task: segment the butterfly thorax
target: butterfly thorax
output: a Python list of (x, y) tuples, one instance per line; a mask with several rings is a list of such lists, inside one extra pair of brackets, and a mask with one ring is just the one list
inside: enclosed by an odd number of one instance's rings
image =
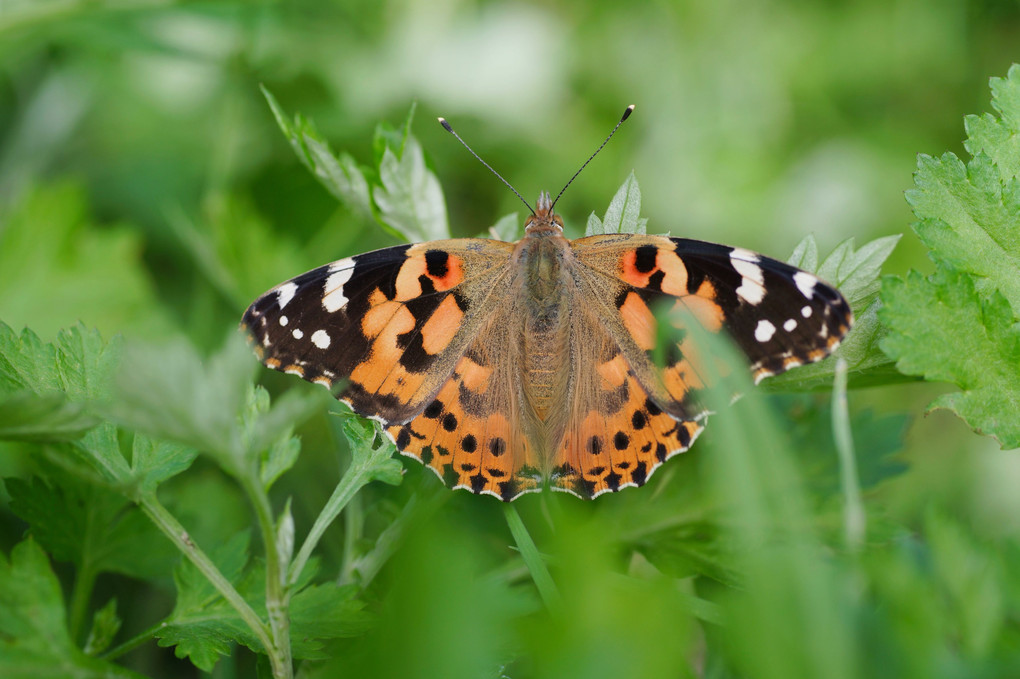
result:
[(548, 195), (544, 192), (539, 199), (537, 212), (526, 222), (526, 235), (518, 244), (513, 256), (519, 272), (524, 308), (522, 333), (523, 383), (525, 393), (538, 418), (544, 421), (553, 405), (561, 401), (569, 379), (567, 356), (569, 339), (569, 292), (571, 288), (571, 277), (569, 271), (573, 258), (569, 242), (562, 234), (563, 223), (559, 216), (552, 213)]

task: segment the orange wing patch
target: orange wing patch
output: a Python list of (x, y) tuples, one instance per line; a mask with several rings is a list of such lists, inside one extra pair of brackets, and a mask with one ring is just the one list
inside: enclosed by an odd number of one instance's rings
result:
[[(614, 410), (607, 406), (608, 399), (596, 404), (586, 413), (577, 413), (555, 457), (566, 461), (553, 469), (551, 481), (555, 489), (570, 492), (583, 498), (589, 498), (630, 486), (641, 486), (661, 464), (674, 455), (687, 450), (703, 426), (695, 420), (679, 420), (664, 412), (656, 405), (632, 374), (627, 374), (621, 385), (626, 391), (626, 401)], [(602, 395), (608, 397), (609, 385), (604, 383)]]
[(492, 383), (492, 368), (481, 365), (469, 356), (463, 356), (453, 374), (440, 390), (436, 398), (421, 414), (405, 425), (391, 425), (385, 428), (402, 454), (416, 458), (435, 472), (449, 488), (464, 488), (478, 494), (490, 494), (507, 502), (524, 493), (539, 490), (541, 473), (534, 461), (534, 451), (521, 431), (519, 422), (511, 420), (510, 414), (494, 407), (500, 386)]

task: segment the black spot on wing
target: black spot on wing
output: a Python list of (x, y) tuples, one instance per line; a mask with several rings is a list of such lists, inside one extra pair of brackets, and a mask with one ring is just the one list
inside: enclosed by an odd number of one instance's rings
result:
[(635, 253), (635, 267), (638, 272), (643, 273), (647, 273), (652, 271), (657, 267), (656, 262), (658, 251), (658, 246), (649, 244), (638, 247)]
[(449, 253), (439, 250), (428, 250), (425, 255), (426, 269), (429, 276), (440, 278), (444, 277), (448, 272), (448, 267)]

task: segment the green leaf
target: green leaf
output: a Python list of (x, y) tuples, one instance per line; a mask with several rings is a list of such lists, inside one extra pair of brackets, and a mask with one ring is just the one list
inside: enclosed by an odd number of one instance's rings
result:
[(36, 393), (51, 393), (59, 390), (59, 382), (56, 371), (55, 347), (51, 344), (43, 343), (35, 333), (26, 328), (19, 335), (10, 327), (0, 320), (0, 390), (8, 393), (26, 390)]
[(98, 227), (92, 224), (84, 189), (72, 184), (62, 184), (53, 187), (33, 189), (5, 218), (0, 234), (0, 317), (17, 326), (28, 325), (45, 337), (50, 337), (63, 325), (75, 320), (110, 331), (130, 328), (160, 333), (170, 326), (163, 316), (141, 258), (142, 246), (139, 231), (121, 226)]
[(30, 533), (57, 560), (69, 562), (93, 576), (108, 571), (140, 578), (156, 577), (166, 573), (178, 555), (172, 545), (139, 510), (120, 495), (106, 488), (88, 484), (63, 473), (53, 471), (50, 476), (54, 481), (51, 486), (40, 480), (8, 479), (7, 484), (11, 499), (11, 510), (31, 526)]
[(965, 144), (967, 151), (972, 155), (984, 154), (990, 157), (1004, 178), (1016, 178), (1020, 172), (1020, 100), (1020, 65), (1015, 64), (1010, 67), (1006, 78), (990, 78), (990, 84), (993, 95), (992, 106), (999, 113), (998, 117), (987, 113), (981, 116), (972, 115), (965, 117), (966, 129), (969, 137)]
[[(212, 670), (219, 658), (229, 654), (234, 641), (238, 641), (256, 650), (260, 648), (256, 639), (234, 610), (218, 593), (213, 586), (190, 561), (182, 559), (173, 575), (177, 591), (177, 600), (173, 611), (156, 632), (161, 647), (174, 646), (175, 656), (189, 659), (197, 667), (208, 672)], [(243, 531), (221, 545), (209, 555), (227, 581), (238, 584), (249, 560), (249, 534)]]
[(907, 198), (920, 222), (914, 225), (915, 232), (930, 249), (933, 259), (950, 264), (955, 268), (986, 279), (982, 286), (1000, 290), (1016, 312), (1020, 310), (1020, 234), (1015, 226), (1020, 212), (1020, 188), (1015, 180), (1004, 181), (988, 156), (981, 153), (966, 165), (950, 152), (938, 159), (922, 156), (919, 160), (915, 181), (917, 188), (907, 192)]
[(110, 380), (121, 358), (122, 344), (120, 338), (105, 343), (98, 331), (86, 329), (82, 324), (58, 331), (55, 343), (45, 345), (35, 333), (26, 328), (18, 337), (9, 326), (0, 321), (0, 391), (28, 390), (38, 394), (62, 393), (75, 402), (102, 400), (109, 396)]
[(143, 493), (153, 493), (157, 485), (189, 468), (197, 455), (197, 450), (172, 441), (156, 440), (139, 433), (134, 435), (131, 460), (131, 475)]
[(85, 644), (84, 651), (87, 655), (94, 656), (106, 650), (112, 642), (120, 628), (122, 623), (117, 614), (117, 598), (112, 598), (104, 606), (95, 613), (92, 626)]
[(449, 238), (449, 232), (445, 203), (441, 187), (435, 175), (426, 167), (423, 150), (415, 137), (409, 136), (406, 140), (400, 155), (387, 146), (379, 165), (379, 176), (381, 185), (373, 188), (372, 196), (378, 209), (381, 220), (411, 242)]
[(986, 296), (980, 295), (971, 276), (944, 266), (929, 278), (913, 271), (904, 279), (887, 277), (883, 285), (884, 308), (880, 312), (881, 319), (891, 330), (881, 344), (885, 352), (897, 361), (897, 368), (907, 375), (923, 375), (927, 380), (949, 382), (958, 386), (962, 391), (945, 394), (931, 404), (931, 408), (947, 408), (957, 412), (975, 431), (995, 437), (1006, 449), (1020, 446), (1020, 427), (1015, 404), (1020, 402), (1020, 331), (1007, 299), (996, 291)]
[(644, 233), (644, 225), (639, 222), (641, 201), (641, 193), (633, 170), (613, 197), (602, 221), (604, 233)]
[(350, 474), (357, 468), (359, 473), (365, 474), (367, 480), (378, 480), (390, 485), (399, 485), (403, 477), (403, 468), (398, 460), (392, 458), (395, 449), (391, 443), (379, 434), (374, 422), (358, 417), (345, 417), (340, 424), (352, 452), (352, 467), (345, 473)]
[(615, 194), (602, 220), (592, 213), (589, 217), (584, 236), (603, 234), (624, 233), (632, 233), (645, 234), (647, 220), (640, 217), (641, 193), (633, 170)]
[(298, 115), (291, 121), (267, 88), (260, 86), (279, 126), (300, 160), (337, 199), (366, 216), (373, 215), (368, 181), (355, 161), (347, 154), (334, 155), (328, 144), (319, 133), (312, 122)]
[(925, 530), (931, 549), (937, 581), (947, 597), (951, 616), (959, 630), (960, 641), (965, 651), (978, 657), (985, 655), (994, 647), (1007, 624), (1007, 603), (1002, 591), (1002, 566), (998, 551), (994, 545), (983, 544), (968, 530), (952, 519), (932, 510), (926, 517)]
[(524, 224), (519, 218), (519, 214), (515, 212), (507, 215), (501, 218), (492, 226), (488, 230), (484, 237), (487, 237), (507, 242), (515, 242), (523, 236), (524, 230)]
[(816, 271), (818, 266), (818, 249), (817, 244), (812, 234), (808, 234), (795, 248), (790, 257), (787, 261), (792, 265), (811, 272)]
[(61, 394), (51, 394), (40, 396), (30, 391), (24, 391), (0, 396), (0, 439), (38, 442), (68, 441), (80, 438), (85, 432), (98, 424), (99, 420), (85, 411), (85, 407), (78, 403), (68, 403)]
[(876, 296), (880, 288), (880, 275), (882, 266), (891, 254), (902, 236), (898, 234), (876, 239), (854, 250), (854, 238), (850, 238), (838, 245), (828, 257), (818, 266), (817, 270), (808, 269), (823, 279), (835, 285), (844, 295), (855, 311), (863, 310)]
[(65, 610), (60, 586), (42, 549), (30, 539), (15, 545), (9, 560), (0, 554), (0, 676), (11, 679), (37, 679), (41, 677), (66, 677), (78, 679), (123, 677), (132, 678), (141, 676), (110, 663), (89, 657), (74, 645), (67, 631)]
[(272, 448), (267, 459), (272, 460), (268, 474), (278, 476), (293, 460), (293, 444), (279, 444), (282, 439), (289, 438), (292, 427), (321, 407), (320, 393), (294, 391), (283, 397), (270, 409), (267, 397), (261, 410), (251, 382), (257, 364), (239, 334), (232, 332), (221, 350), (204, 361), (191, 345), (181, 340), (162, 347), (134, 345), (128, 349), (118, 383), (121, 396), (112, 411), (119, 421), (156, 438), (167, 438), (210, 455), (227, 471), (236, 476), (264, 466), (263, 452)]
[(296, 594), (291, 600), (289, 611), (291, 626), (292, 654), (297, 658), (310, 659), (331, 657), (322, 651), (326, 640), (362, 635), (368, 628), (371, 618), (363, 611), (364, 603), (355, 598), (359, 588), (353, 585), (341, 586), (331, 583), (307, 587)]

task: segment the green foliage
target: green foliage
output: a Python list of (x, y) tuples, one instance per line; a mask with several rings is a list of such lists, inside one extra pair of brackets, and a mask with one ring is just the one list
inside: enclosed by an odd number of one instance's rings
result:
[(449, 237), (445, 203), (438, 179), (426, 166), (422, 146), (410, 133), (415, 111), (413, 105), (401, 132), (383, 124), (377, 128), (374, 140), (377, 169), (373, 178), (359, 167), (349, 154), (334, 155), (313, 124), (298, 114), (292, 123), (271, 94), (263, 86), (263, 91), (281, 129), (302, 162), (337, 199), (360, 213), (375, 215), (381, 225), (392, 234), (412, 242)]
[[(936, 401), (1006, 443), (1014, 433), (1016, 214), (1020, 96), (1016, 73), (992, 83), (997, 114), (967, 118), (969, 161), (922, 159), (912, 202), (937, 273), (887, 280), (877, 300), (879, 269), (912, 263), (909, 244), (874, 236), (899, 230), (903, 158), (948, 141), (957, 113), (929, 105), (973, 84), (961, 59), (958, 8), (861, 3), (815, 9), (782, 3), (766, 12), (698, 2), (647, 29), (660, 8), (604, 5), (587, 9), (583, 29), (543, 40), (552, 12), (536, 5), (522, 22), (505, 3), (490, 3), (470, 21), (526, 30), (466, 41), (441, 31), (464, 12), (418, 14), (418, 8), (300, 3), (291, 10), (157, 6), (110, 13), (81, 2), (0, 13), (4, 82), (0, 95), (0, 315), (23, 332), (0, 325), (0, 676), (180, 676), (191, 671), (227, 676), (908, 677), (1014, 676), (1020, 673), (1020, 551), (1008, 518), (1020, 511), (1012, 495), (985, 492), (991, 480), (1008, 489), (1015, 468), (956, 467), (976, 445), (929, 418), (910, 425), (920, 379), (905, 392), (899, 370), (961, 387)], [(429, 75), (457, 80), (429, 59), (434, 42), (456, 61), (479, 63), (512, 96), (486, 109), (448, 94), (441, 99), (469, 127), (476, 115), (495, 142), (483, 155), (526, 192), (602, 132), (602, 112), (590, 104), (620, 95), (565, 96), (548, 44), (575, 55), (576, 33), (598, 37), (573, 61), (591, 70), (573, 80), (590, 90), (640, 70), (657, 102), (590, 166), (557, 207), (575, 230), (620, 182), (624, 149), (640, 151), (645, 207), (662, 229), (775, 253), (812, 229), (790, 260), (841, 287), (858, 319), (836, 356), (848, 364), (853, 392), (837, 382), (832, 413), (826, 395), (838, 371), (832, 359), (770, 379), (758, 390), (723, 380), (705, 434), (689, 453), (667, 463), (644, 487), (586, 503), (558, 494), (529, 495), (512, 506), (443, 489), (431, 472), (401, 461), (375, 423), (352, 416), (315, 386), (260, 369), (233, 329), (244, 305), (269, 285), (326, 261), (394, 242), (448, 236), (446, 203), (425, 147), (452, 196), (454, 231), (517, 240), (524, 224), (516, 213), (483, 230), (515, 200), (437, 127), (380, 124), (368, 117), (402, 118), (412, 88), (430, 113)], [(641, 190), (632, 172), (587, 233), (644, 233)], [(512, 66), (543, 74), (524, 95), (480, 54), (491, 45), (513, 45)], [(889, 25), (911, 26), (910, 37), (849, 50), (849, 37)], [(649, 54), (699, 66), (670, 70), (679, 87), (662, 88), (661, 69), (626, 60)], [(410, 85), (392, 68), (407, 52), (421, 65)], [(731, 349), (707, 335), (698, 344), (729, 366)], [(516, 125), (542, 131), (529, 140), (498, 138)], [(286, 114), (269, 90), (318, 119)], [(863, 511), (858, 540), (847, 540), (853, 507)], [(975, 36), (991, 20), (976, 10), (966, 24)], [(392, 42), (364, 50), (379, 29), (392, 33)], [(262, 101), (250, 81), (254, 71), (269, 84)], [(961, 452), (940, 470), (931, 461), (956, 447)], [(796, 42), (777, 32), (777, 23), (799, 27)], [(76, 176), (47, 187), (44, 175)]]
[(627, 179), (614, 196), (603, 218), (599, 219), (593, 212), (589, 215), (584, 236), (617, 233), (646, 233), (647, 219), (640, 217), (641, 199), (641, 193), (633, 170)]
[(881, 344), (903, 373), (955, 384), (961, 391), (940, 396), (930, 407), (951, 409), (977, 431), (994, 437), (1006, 448), (1020, 447), (1016, 405), (1020, 398), (1020, 383), (1016, 368), (1020, 354), (1016, 324), (1020, 310), (1020, 236), (1016, 226), (1020, 205), (1020, 183), (1013, 142), (1019, 116), (1020, 67), (1012, 66), (1006, 79), (992, 79), (993, 104), (1000, 116), (969, 117), (968, 128), (972, 135), (966, 146), (974, 156), (967, 164), (950, 152), (937, 159), (926, 156), (919, 158), (915, 186), (906, 196), (919, 220), (913, 227), (936, 264), (936, 272), (928, 277), (913, 272), (904, 279), (888, 277), (883, 287), (884, 308), (880, 315), (891, 331)]
[(141, 676), (108, 662), (89, 657), (77, 647), (67, 630), (65, 610), (60, 586), (42, 549), (30, 539), (16, 545), (8, 558), (0, 554), (0, 669), (5, 677), (22, 678), (45, 676), (62, 676), (86, 679), (90, 678), (135, 677)]

